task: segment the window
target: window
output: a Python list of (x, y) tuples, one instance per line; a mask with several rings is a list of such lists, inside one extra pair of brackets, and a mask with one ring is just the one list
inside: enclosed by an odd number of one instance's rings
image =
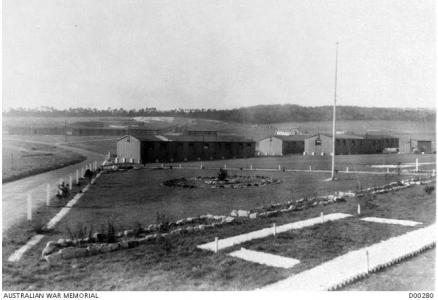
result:
[(209, 149), (209, 145), (206, 143), (204, 143), (204, 147), (203, 145), (204, 150), (208, 150)]
[(321, 144), (321, 139), (319, 138), (318, 137), (315, 141), (315, 146), (320, 146)]

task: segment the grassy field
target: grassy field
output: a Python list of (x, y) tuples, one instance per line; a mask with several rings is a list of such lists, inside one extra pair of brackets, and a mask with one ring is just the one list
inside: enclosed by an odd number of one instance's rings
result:
[(53, 146), (29, 142), (23, 141), (13, 141), (3, 140), (2, 149), (2, 181), (3, 183), (7, 182), (28, 176), (63, 167), (72, 164), (78, 163), (86, 159), (84, 156), (70, 151)]
[[(195, 248), (200, 244), (212, 241), (215, 236), (222, 238), (271, 226), (274, 222), (279, 225), (318, 216), (322, 210), (325, 214), (339, 212), (354, 214), (357, 206), (355, 199), (326, 206), (318, 206), (298, 212), (292, 212), (275, 217), (252, 220), (240, 220), (236, 223), (200, 232), (174, 236), (131, 249), (79, 259), (69, 260), (58, 266), (48, 266), (46, 262), (39, 260), (41, 251), (47, 241), (68, 237), (67, 229), (86, 224), (98, 228), (109, 221), (116, 225), (117, 230), (132, 227), (136, 221), (144, 225), (156, 222), (156, 212), (163, 214), (173, 219), (209, 213), (218, 214), (229, 214), (231, 209), (250, 208), (273, 202), (281, 202), (317, 192), (321, 195), (335, 191), (355, 189), (359, 180), (363, 187), (397, 180), (400, 176), (392, 175), (377, 176), (342, 174), (338, 182), (325, 182), (326, 175), (311, 173), (256, 172), (256, 174), (272, 176), (282, 180), (282, 184), (242, 189), (180, 189), (161, 186), (161, 182), (170, 178), (215, 175), (213, 170), (175, 170), (133, 170), (103, 175), (71, 212), (41, 243), (17, 264), (5, 263), (6, 258), (19, 245), (10, 243), (17, 235), (17, 231), (3, 234), (3, 288), (18, 290), (29, 289), (84, 290), (248, 290), (271, 283), (318, 264), (346, 252), (413, 229), (409, 228), (363, 222), (354, 217), (279, 235), (245, 244), (248, 248), (264, 250), (301, 259), (301, 264), (289, 270), (281, 270), (236, 259), (227, 255), (231, 249), (214, 254)], [(375, 216), (417, 220), (429, 224), (435, 221), (435, 191), (430, 195), (424, 192), (423, 185), (405, 190), (377, 196), (374, 207), (363, 207), (362, 216)], [(47, 217), (48, 211), (40, 213)]]

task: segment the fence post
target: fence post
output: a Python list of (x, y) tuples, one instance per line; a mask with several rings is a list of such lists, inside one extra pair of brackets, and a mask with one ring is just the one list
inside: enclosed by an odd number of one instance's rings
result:
[(309, 167), (309, 171), (312, 171), (312, 168), (310, 164)]
[(69, 179), (69, 189), (71, 192), (72, 188), (72, 177), (70, 174)]
[(203, 169), (203, 166), (201, 162), (200, 169)]
[(370, 251), (366, 250), (366, 256), (367, 270), (367, 274), (368, 274), (370, 270), (369, 261), (369, 252)]
[(80, 170), (76, 169), (76, 183), (78, 186), (79, 182), (79, 171)]
[(46, 205), (49, 206), (50, 206), (50, 184), (47, 184), (46, 191)]
[(214, 252), (217, 253), (218, 251), (218, 237), (215, 237), (215, 243)]
[(346, 167), (346, 173), (349, 173), (349, 167)]
[(28, 193), (27, 198), (27, 220), (31, 221), (32, 219), (32, 200), (31, 193)]
[(360, 203), (358, 203), (357, 212), (358, 216), (359, 215), (361, 214), (361, 210)]
[(320, 215), (321, 215), (321, 223), (324, 223), (324, 214), (322, 211)]
[(276, 233), (276, 225), (277, 224), (273, 223), (273, 234), (275, 237)]
[(418, 158), (416, 158), (416, 172), (420, 171), (419, 170), (419, 167)]
[(250, 168), (250, 170), (253, 170), (253, 167), (251, 163)]
[(281, 170), (281, 165), (278, 165), (278, 170)]
[(227, 169), (227, 167), (225, 163), (224, 165), (224, 169)]
[(387, 173), (389, 173), (389, 168), (387, 168)]

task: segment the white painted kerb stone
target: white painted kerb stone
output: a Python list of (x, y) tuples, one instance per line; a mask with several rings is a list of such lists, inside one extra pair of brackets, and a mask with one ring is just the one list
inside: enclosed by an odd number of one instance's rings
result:
[(294, 259), (262, 252), (250, 250), (243, 248), (239, 250), (231, 253), (228, 255), (235, 257), (245, 260), (274, 267), (283, 268), (290, 268), (294, 266), (301, 261)]
[(392, 219), (373, 217), (368, 217), (360, 219), (363, 221), (380, 223), (391, 224), (407, 226), (416, 226), (422, 224), (421, 222), (418, 222), (407, 220)]

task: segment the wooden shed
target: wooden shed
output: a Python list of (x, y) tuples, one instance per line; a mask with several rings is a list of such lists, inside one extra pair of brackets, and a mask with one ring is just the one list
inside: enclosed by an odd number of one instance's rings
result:
[(305, 136), (301, 135), (281, 136), (274, 136), (268, 137), (258, 141), (256, 144), (256, 151), (257, 155), (262, 156), (278, 156), (292, 154), (302, 154), (304, 150), (304, 144)]

